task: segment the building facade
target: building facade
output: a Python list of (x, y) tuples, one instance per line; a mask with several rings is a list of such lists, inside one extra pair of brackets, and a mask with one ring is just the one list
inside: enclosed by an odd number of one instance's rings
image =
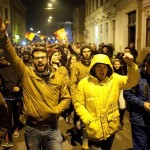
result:
[(73, 37), (75, 42), (84, 42), (84, 29), (85, 15), (85, 4), (83, 3), (77, 7), (73, 13)]
[(3, 19), (9, 20), (9, 26), (7, 31), (9, 36), (12, 41), (17, 43), (21, 41), (24, 38), (26, 30), (26, 9), (22, 2), (20, 1), (22, 0), (0, 0), (0, 17), (1, 15)]
[(85, 12), (84, 33), (84, 39), (86, 43), (94, 43), (98, 45), (102, 43), (107, 44), (113, 44), (115, 47), (115, 53), (123, 51), (125, 47), (129, 46), (130, 42), (135, 43), (135, 46), (138, 51), (138, 56), (137, 61), (140, 62), (150, 50), (150, 1), (148, 0), (85, 0)]

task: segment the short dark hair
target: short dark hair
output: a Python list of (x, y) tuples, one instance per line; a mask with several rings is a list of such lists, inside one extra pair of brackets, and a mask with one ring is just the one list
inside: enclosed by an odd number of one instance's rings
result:
[(31, 56), (32, 54), (32, 58), (33, 58), (34, 52), (39, 52), (37, 51), (45, 52), (47, 57), (48, 57), (48, 52), (46, 48), (44, 47), (35, 47), (32, 51)]

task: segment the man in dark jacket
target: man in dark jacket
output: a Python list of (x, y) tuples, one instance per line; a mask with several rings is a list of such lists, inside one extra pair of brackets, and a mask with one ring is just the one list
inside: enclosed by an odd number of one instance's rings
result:
[[(8, 111), (8, 129), (7, 133), (5, 137), (5, 143), (2, 143), (2, 146), (7, 147), (12, 147), (13, 145), (13, 140), (12, 135), (14, 132), (14, 137), (18, 137), (19, 135), (19, 118), (21, 113), (22, 103), (22, 85), (20, 80), (18, 76), (8, 61), (5, 60), (5, 57), (3, 57), (3, 58), (0, 62), (0, 78), (2, 82), (0, 86), (2, 94), (7, 105)], [(13, 119), (13, 123), (12, 121)]]
[(126, 101), (129, 106), (130, 116), (131, 127), (132, 133), (132, 138), (133, 146), (134, 150), (149, 150), (150, 148), (150, 52), (145, 58), (143, 62), (142, 66), (140, 70), (140, 79), (139, 84), (134, 87), (134, 88), (127, 90), (124, 91), (124, 97)]

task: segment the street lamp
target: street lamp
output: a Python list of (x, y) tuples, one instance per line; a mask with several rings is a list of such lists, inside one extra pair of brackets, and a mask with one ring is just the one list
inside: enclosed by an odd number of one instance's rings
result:
[(52, 16), (49, 16), (48, 21), (50, 24), (52, 20)]
[(33, 28), (30, 28), (31, 31), (33, 31)]
[(41, 32), (42, 31), (37, 31), (37, 34), (40, 34)]
[(48, 3), (48, 8), (52, 8), (52, 4), (50, 3)]

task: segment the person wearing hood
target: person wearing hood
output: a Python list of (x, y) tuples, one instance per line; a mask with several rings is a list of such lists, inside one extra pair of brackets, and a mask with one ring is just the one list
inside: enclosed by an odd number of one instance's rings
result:
[(143, 62), (139, 70), (140, 74), (140, 80), (138, 84), (134, 87), (130, 89), (124, 91), (124, 97), (129, 107), (130, 117), (131, 128), (132, 136), (132, 141), (134, 150), (149, 150), (150, 148), (150, 53), (148, 53), (143, 61)]
[(89, 70), (88, 76), (80, 81), (77, 87), (75, 100), (73, 102), (76, 113), (77, 113), (82, 121), (85, 125), (85, 131), (88, 137), (90, 150), (98, 150), (99, 148), (105, 150), (110, 150), (116, 133), (119, 129), (120, 125), (119, 112), (118, 102), (120, 93), (122, 89), (127, 89), (136, 85), (139, 80), (139, 76), (138, 67), (133, 61), (133, 56), (129, 53), (125, 53), (123, 57), (126, 62), (127, 62), (128, 66), (128, 75), (124, 76), (114, 73), (112, 65), (110, 60), (108, 56), (104, 54), (98, 54), (93, 57)]

